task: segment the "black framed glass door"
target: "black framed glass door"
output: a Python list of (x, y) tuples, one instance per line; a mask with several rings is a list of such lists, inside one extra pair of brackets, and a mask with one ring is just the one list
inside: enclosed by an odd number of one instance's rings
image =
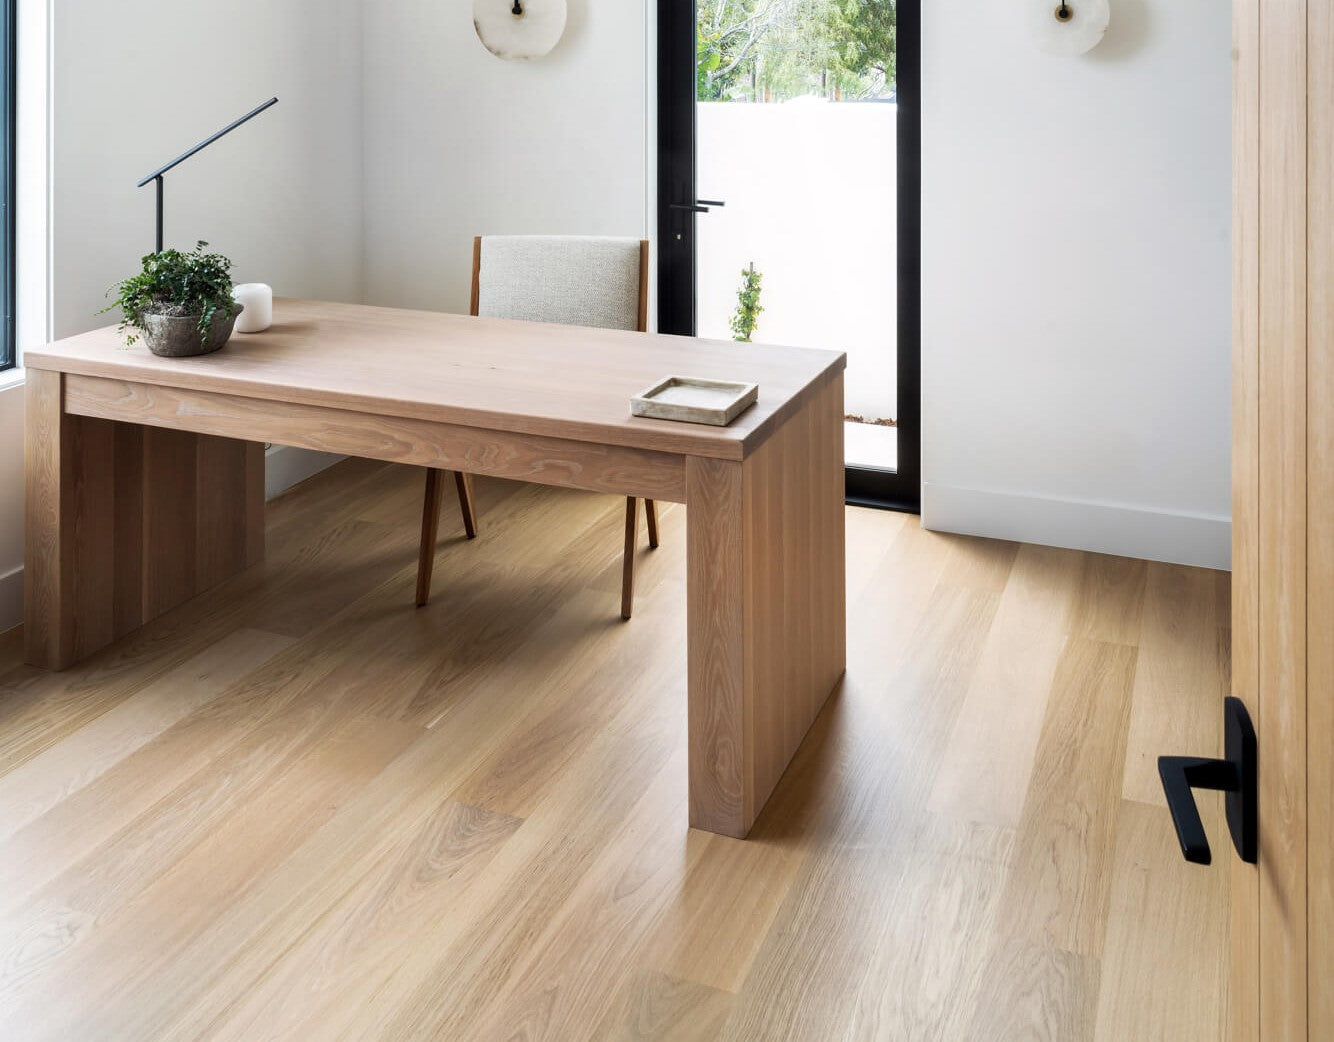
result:
[(920, 497), (920, 136), (917, 0), (658, 0), (658, 327), (661, 332), (840, 349), (850, 355), (846, 390), (847, 496), (850, 502), (917, 511)]

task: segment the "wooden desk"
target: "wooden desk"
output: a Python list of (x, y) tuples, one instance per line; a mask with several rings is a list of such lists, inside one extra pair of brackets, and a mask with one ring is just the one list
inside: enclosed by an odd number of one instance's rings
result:
[[(197, 359), (157, 359), (140, 346), (126, 350), (111, 327), (27, 352), (25, 635), (29, 663), (61, 669), (261, 559), (264, 539), (263, 442), (687, 504), (690, 824), (700, 829), (744, 837), (845, 667), (842, 354), (336, 304), (279, 300), (274, 327), (262, 334), (235, 337), (223, 352)], [(726, 429), (631, 417), (630, 396), (670, 373), (759, 383), (759, 403)]]

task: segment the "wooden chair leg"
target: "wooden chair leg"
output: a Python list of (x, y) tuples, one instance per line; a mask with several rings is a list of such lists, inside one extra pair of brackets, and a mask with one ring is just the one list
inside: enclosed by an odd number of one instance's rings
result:
[(625, 546), (623, 570), (622, 615), (623, 619), (629, 620), (632, 614), (634, 583), (634, 559), (637, 539), (638, 501), (635, 497), (627, 497), (625, 533)]
[(421, 607), (429, 601), (443, 484), (442, 483), (443, 471), (427, 468), (426, 477), (416, 595), (416, 606)]
[(473, 494), (472, 475), (461, 472), (455, 472), (455, 482), (463, 521), (467, 538), (472, 539), (476, 537), (477, 523)]
[(646, 498), (645, 505), (648, 529), (649, 547), (654, 550), (659, 547), (658, 529), (656, 505), (655, 501)]

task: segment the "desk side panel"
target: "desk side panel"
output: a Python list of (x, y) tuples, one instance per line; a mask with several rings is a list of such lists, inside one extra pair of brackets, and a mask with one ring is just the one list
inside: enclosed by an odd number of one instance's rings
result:
[(687, 465), (688, 527), (690, 806), (691, 826), (735, 837), (745, 837), (843, 673), (846, 661), (842, 376), (826, 384), (743, 464), (690, 458)]
[(35, 369), (28, 374), (26, 451), (25, 654), (32, 665), (59, 670), (88, 656), (146, 622), (256, 562), (263, 554), (263, 444), (172, 431), (158, 430), (73, 414), (65, 410), (68, 377)]
[(68, 502), (72, 485), (71, 454), (62, 454), (61, 447), (68, 434), (61, 406), (63, 379), (61, 373), (31, 369), (25, 378), (25, 506), (24, 635), (26, 660), (35, 665), (61, 669), (72, 660), (72, 563), (61, 506)]
[(751, 623), (746, 640), (746, 668), (753, 746), (754, 821), (843, 673), (846, 665), (846, 634), (843, 377), (841, 373), (823, 387), (757, 451), (745, 468), (745, 529), (753, 534), (747, 546), (745, 594)]

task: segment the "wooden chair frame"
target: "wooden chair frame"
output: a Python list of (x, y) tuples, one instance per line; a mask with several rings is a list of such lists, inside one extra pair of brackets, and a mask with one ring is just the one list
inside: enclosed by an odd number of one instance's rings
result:
[[(423, 606), (429, 601), (440, 510), (442, 502), (445, 470), (427, 469), (422, 522), (416, 596), (417, 606)], [(638, 499), (627, 496), (625, 520), (625, 538), (621, 614), (626, 621), (631, 618), (633, 605), (635, 554), (637, 549), (638, 521)], [(478, 532), (471, 474), (456, 472), (455, 483), (467, 538), (474, 539)], [(649, 241), (640, 240), (640, 271), (637, 328), (640, 333), (648, 331), (648, 293), (650, 260)], [(480, 311), (480, 285), (482, 236), (474, 238), (470, 309), (470, 315), (477, 317)], [(656, 504), (654, 500), (644, 499), (650, 549), (659, 547)]]

